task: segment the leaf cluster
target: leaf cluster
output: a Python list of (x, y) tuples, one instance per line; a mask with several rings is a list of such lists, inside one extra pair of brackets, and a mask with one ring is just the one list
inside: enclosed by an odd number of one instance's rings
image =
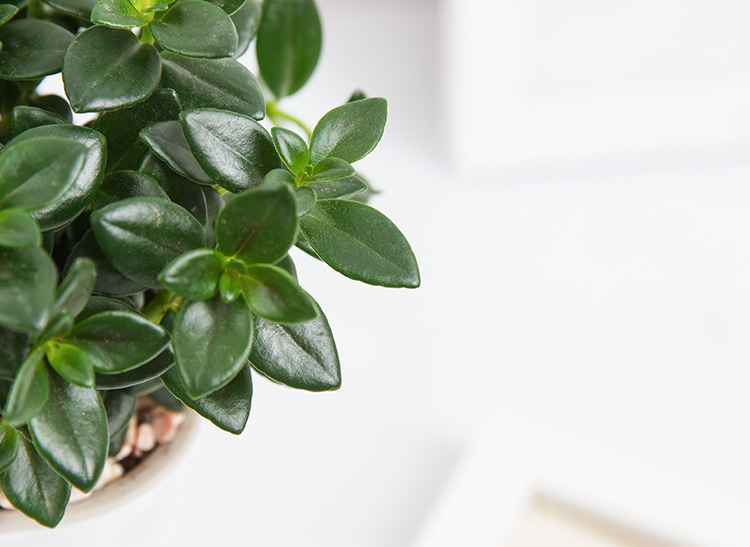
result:
[[(296, 247), (349, 278), (384, 287), (418, 287), (421, 278), (407, 239), (387, 217), (365, 203), (369, 187), (352, 165), (370, 153), (382, 138), (387, 116), (387, 101), (358, 94), (323, 116), (306, 138), (278, 123), (261, 125), (267, 113), (272, 122), (293, 118), (280, 109), (277, 102), (301, 89), (315, 69), (323, 40), (320, 21), (314, 0), (7, 0), (0, 4), (0, 489), (15, 507), (45, 526), (55, 527), (63, 516), (72, 487), (90, 492), (99, 480), (107, 455), (119, 452), (138, 395), (148, 394), (173, 408), (184, 404), (231, 434), (241, 433), (249, 417), (254, 373), (294, 388), (312, 391), (336, 390), (341, 382), (339, 358), (329, 323), (316, 300), (300, 285), (292, 256)], [(61, 72), (66, 96), (40, 95), (37, 88), (44, 77)], [(255, 39), (260, 74), (256, 76), (237, 60)], [(73, 112), (97, 113), (85, 127), (72, 124)]]

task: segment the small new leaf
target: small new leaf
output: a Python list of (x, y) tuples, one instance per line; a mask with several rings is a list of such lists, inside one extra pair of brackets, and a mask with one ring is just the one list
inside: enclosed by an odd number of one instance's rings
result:
[(309, 160), (309, 151), (304, 139), (292, 131), (281, 127), (274, 127), (271, 132), (274, 144), (279, 155), (286, 166), (296, 175), (300, 173), (307, 165)]
[(73, 384), (83, 387), (93, 387), (95, 384), (95, 377), (93, 367), (85, 353), (73, 345), (61, 343), (51, 343), (48, 347), (46, 354), (48, 360), (53, 369), (64, 379)]
[(160, 274), (158, 278), (159, 283), (169, 290), (189, 300), (204, 300), (210, 298), (215, 294), (219, 280), (227, 260), (223, 255), (213, 250), (205, 249), (199, 249), (184, 254), (172, 261)]

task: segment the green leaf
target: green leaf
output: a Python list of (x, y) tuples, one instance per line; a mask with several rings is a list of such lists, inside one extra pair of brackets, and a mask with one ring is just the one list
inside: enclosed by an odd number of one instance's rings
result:
[(101, 296), (92, 296), (82, 311), (77, 317), (78, 322), (81, 322), (86, 319), (93, 316), (106, 311), (120, 311), (131, 312), (135, 310), (132, 307), (126, 304), (121, 300), (117, 300)]
[(206, 222), (207, 247), (212, 248), (216, 247), (215, 234), (215, 225), (218, 217), (225, 204), (224, 200), (219, 193), (211, 188), (205, 187), (203, 188), (207, 206), (207, 224)]
[(194, 0), (185, 0), (172, 6), (166, 13), (160, 21), (155, 21), (150, 24), (150, 28), (156, 42), (164, 48), (179, 54), (192, 57), (211, 58), (231, 57), (235, 53), (238, 43), (238, 36), (234, 25), (229, 16), (219, 7), (209, 2)]
[(174, 365), (174, 357), (171, 350), (167, 348), (163, 352), (147, 363), (129, 371), (116, 374), (96, 374), (96, 380), (97, 388), (101, 390), (111, 390), (127, 388), (141, 384), (143, 384), (160, 376)]
[(38, 226), (34, 220), (26, 213), (17, 209), (0, 210), (0, 246), (11, 247), (38, 247), (41, 243), (41, 234)]
[(297, 275), (296, 266), (291, 258), (288, 254), (275, 264), (275, 265), (285, 270), (297, 280)]
[(99, 188), (92, 201), (92, 209), (99, 209), (107, 205), (133, 197), (151, 197), (169, 200), (168, 196), (155, 180), (148, 176), (142, 173), (134, 171), (117, 171), (105, 177), (104, 181)]
[(249, 306), (257, 315), (274, 322), (291, 324), (309, 321), (317, 317), (318, 313), (310, 296), (303, 290), (292, 276), (284, 270), (275, 266), (263, 264), (256, 264), (247, 267), (246, 272), (241, 279), (242, 291)]
[(169, 290), (189, 300), (202, 300), (210, 298), (215, 294), (219, 280), (227, 260), (223, 255), (213, 250), (205, 249), (199, 249), (184, 254), (172, 261), (160, 274), (158, 278), (159, 283)]
[(174, 259), (186, 252), (205, 245), (205, 233), (199, 222), (182, 207), (166, 200), (155, 198), (131, 198), (107, 206), (92, 213), (91, 224), (97, 240), (109, 262), (127, 277), (147, 287), (157, 289), (161, 287), (157, 280), (158, 274)]
[(315, 191), (308, 187), (301, 187), (296, 189), (294, 193), (297, 204), (297, 213), (298, 217), (302, 217), (309, 213), (316, 206), (317, 198)]
[[(128, 424), (135, 413), (137, 398), (123, 391), (117, 390), (100, 393), (104, 406), (107, 418), (108, 427), (111, 439), (123, 432), (127, 430)], [(115, 454), (110, 454), (110, 456), (115, 456)]]
[(180, 123), (176, 121), (156, 122), (141, 131), (140, 136), (157, 157), (164, 161), (171, 169), (182, 176), (200, 184), (213, 185), (213, 181), (204, 171), (194, 156), (187, 142)]
[(14, 427), (23, 425), (42, 411), (47, 401), (49, 393), (49, 376), (43, 361), (44, 351), (42, 347), (31, 353), (21, 366), (11, 387), (6, 404), (2, 422)]
[(162, 85), (174, 89), (179, 96), (185, 110), (201, 108), (211, 108), (230, 111), (260, 119), (265, 118), (265, 101), (261, 87), (254, 75), (245, 67), (234, 59), (223, 59), (215, 60), (190, 58), (167, 52), (162, 52)]
[[(56, 95), (46, 95), (40, 96), (32, 95), (28, 100), (29, 107), (39, 108), (62, 119), (67, 123), (72, 123), (72, 111), (68, 102), (63, 97)], [(40, 123), (36, 126), (43, 125), (48, 125), (51, 123)]]
[(124, 372), (135, 368), (151, 360), (164, 350), (170, 340), (169, 335), (159, 326), (135, 313), (118, 311), (108, 311), (93, 316), (77, 324), (65, 339), (65, 343), (74, 345), (85, 353), (97, 371), (107, 373)]
[(52, 259), (41, 248), (14, 248), (0, 247), (0, 307), (0, 324), (15, 330), (30, 332), (41, 330), (47, 321), (49, 311), (52, 304), (57, 277), (57, 273)]
[(81, 173), (87, 151), (83, 145), (71, 140), (49, 137), (40, 137), (10, 144), (0, 151), (0, 209), (16, 208), (28, 211), (41, 208), (49, 204), (73, 185), (77, 176)]
[(0, 4), (0, 25), (1, 25), (7, 22), (18, 12), (18, 8), (10, 4)]
[(339, 200), (319, 200), (314, 210), (300, 220), (300, 227), (307, 241), (321, 259), (335, 270), (350, 278), (374, 285), (415, 288), (420, 284), (418, 265), (407, 240), (394, 224), (381, 213), (366, 205), (356, 202)]
[(366, 191), (368, 187), (364, 180), (357, 175), (344, 178), (318, 182), (310, 182), (307, 187), (314, 190), (319, 200), (336, 199), (341, 199), (348, 198)]
[(228, 305), (218, 295), (209, 300), (190, 302), (183, 304), (176, 318), (173, 333), (173, 344), (176, 361), (176, 367), (188, 393), (193, 398), (201, 398), (221, 388), (230, 382), (244, 366), (251, 349), (253, 333), (252, 317), (246, 304), (240, 299)]
[(92, 10), (98, 0), (44, 0), (44, 3), (70, 15), (86, 21), (90, 20)]
[(172, 395), (162, 383), (160, 383), (161, 388), (153, 392), (148, 395), (155, 403), (173, 412), (180, 412), (185, 409), (185, 405), (178, 399)]
[[(28, 335), (0, 327), (0, 379), (13, 380), (19, 367), (20, 367), (28, 352), (29, 340)], [(0, 401), (0, 406), (2, 405), (2, 401)]]
[(8, 80), (21, 80), (34, 79), (60, 72), (66, 50), (73, 39), (73, 34), (53, 23), (39, 19), (21, 18), (0, 26), (0, 41), (3, 45), (0, 51), (0, 78)]
[(215, 192), (209, 187), (196, 184), (176, 173), (154, 155), (149, 153), (141, 166), (140, 171), (154, 179), (166, 193), (170, 200), (179, 205), (192, 214), (199, 222), (203, 226), (208, 228), (208, 205), (206, 195), (210, 192)]
[(254, 187), (235, 196), (220, 213), (216, 225), (216, 237), (220, 251), (228, 256), (235, 256), (246, 263), (273, 263), (283, 257), (294, 242), (298, 225), (295, 199), (289, 187)]
[(39, 453), (55, 471), (81, 491), (90, 492), (96, 484), (104, 468), (109, 442), (107, 419), (103, 403), (95, 389), (75, 386), (52, 374), (50, 381), (49, 399), (42, 412), (29, 421), (29, 429), (34, 443)]
[(231, 112), (209, 109), (199, 109), (181, 113), (180, 118), (186, 139), (196, 159), (206, 173), (221, 186), (233, 192), (238, 192), (259, 184), (266, 173), (281, 166), (271, 138), (265, 129), (252, 118)]
[(62, 312), (51, 320), (45, 327), (41, 333), (35, 338), (36, 345), (40, 345), (53, 339), (54, 338), (59, 338), (68, 334), (72, 330), (74, 323), (74, 318), (69, 312)]
[(48, 360), (53, 369), (64, 379), (73, 384), (83, 387), (93, 387), (95, 383), (95, 379), (93, 367), (86, 354), (76, 347), (68, 344), (56, 343), (51, 343), (48, 347), (46, 354)]
[(109, 27), (127, 29), (140, 27), (149, 23), (152, 18), (145, 15), (138, 11), (132, 3), (128, 0), (100, 0), (94, 7), (91, 13), (91, 21), (94, 23), (104, 25)]
[(55, 316), (59, 313), (64, 310), (68, 311), (73, 317), (77, 316), (85, 307), (94, 288), (97, 276), (96, 267), (92, 260), (85, 258), (78, 258), (72, 264), (65, 277), (58, 287), (56, 292), (56, 296), (51, 315)]
[(246, 0), (240, 9), (231, 15), (231, 18), (236, 27), (239, 39), (237, 50), (234, 54), (236, 59), (246, 52), (250, 44), (255, 37), (260, 20), (261, 12), (261, 4), (256, 0)]
[(233, 262), (227, 265), (227, 269), (221, 275), (219, 283), (219, 289), (222, 299), (227, 303), (232, 303), (240, 296), (242, 288), (241, 281), (241, 276), (245, 269), (241, 263)]
[(319, 16), (313, 0), (264, 0), (263, 11), (258, 33), (256, 46), (258, 63), (263, 79), (275, 95), (280, 98), (293, 94), (303, 86), (312, 74), (319, 59), (322, 43), (322, 31)]
[(0, 474), (2, 474), (14, 461), (17, 455), (19, 442), (16, 430), (11, 428), (6, 427), (2, 424), (0, 424)]
[(277, 186), (288, 187), (293, 189), (296, 188), (295, 178), (290, 172), (282, 168), (280, 169), (275, 169), (266, 174), (261, 182), (261, 186)]
[(63, 125), (68, 123), (64, 118), (40, 108), (20, 105), (14, 108), (12, 112), (11, 126), (13, 135), (17, 135), (29, 129), (46, 125)]
[(316, 164), (329, 157), (334, 157), (342, 159), (350, 163), (354, 163), (369, 154), (379, 142), (383, 134), (387, 116), (387, 103), (385, 99), (379, 98), (369, 98), (345, 104), (332, 110), (325, 114), (315, 127), (311, 138), (310, 153), (310, 163)]
[(341, 386), (341, 375), (339, 358), (331, 329), (325, 316), (317, 305), (319, 317), (301, 324), (291, 325), (282, 325), (255, 317), (255, 335), (250, 362), (255, 369), (265, 376), (275, 381), (294, 388), (317, 392), (335, 390)]
[(62, 70), (66, 93), (75, 112), (87, 112), (119, 109), (143, 101), (153, 93), (159, 83), (161, 66), (159, 54), (154, 46), (140, 42), (132, 32), (122, 29), (114, 29), (102, 26), (94, 26), (78, 34), (66, 52)]
[(176, 368), (171, 369), (160, 378), (169, 391), (187, 406), (225, 431), (238, 435), (244, 430), (250, 413), (252, 396), (252, 380), (249, 366), (244, 366), (233, 380), (221, 389), (199, 399), (192, 399), (181, 380)]
[(51, 528), (56, 526), (64, 515), (70, 496), (71, 488), (70, 484), (53, 470), (37, 452), (32, 443), (23, 437), (19, 436), (18, 454), (12, 464), (5, 472), (0, 474), (0, 487), (10, 503), (23, 513), (43, 525)]
[(335, 157), (328, 157), (317, 163), (313, 168), (312, 175), (307, 182), (313, 182), (333, 180), (352, 176), (355, 172), (354, 168), (346, 161)]
[(306, 142), (297, 134), (290, 130), (279, 127), (274, 127), (271, 132), (274, 144), (279, 155), (286, 166), (296, 175), (300, 173), (307, 165), (309, 160), (309, 153)]
[(107, 162), (107, 171), (124, 170), (138, 170), (145, 156), (148, 152), (148, 147), (141, 141), (139, 133), (146, 127), (154, 122), (176, 120), (181, 110), (180, 100), (172, 89), (158, 89), (146, 100), (128, 108), (102, 113), (94, 122), (94, 129), (100, 132), (106, 137), (109, 147)]
[(208, 0), (213, 4), (221, 8), (226, 14), (230, 15), (234, 13), (240, 9), (244, 4), (246, 0)]
[(97, 132), (87, 128), (73, 125), (48, 125), (27, 130), (13, 139), (9, 145), (41, 137), (62, 138), (77, 142), (85, 146), (87, 151), (83, 165), (72, 186), (52, 203), (44, 208), (35, 210), (31, 214), (43, 231), (56, 229), (67, 224), (81, 213), (87, 207), (103, 177), (107, 150), (105, 137)]

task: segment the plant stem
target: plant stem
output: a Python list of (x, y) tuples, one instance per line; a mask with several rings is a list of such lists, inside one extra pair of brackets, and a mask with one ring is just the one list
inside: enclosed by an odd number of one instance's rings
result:
[(312, 132), (306, 124), (297, 118), (286, 112), (279, 109), (276, 102), (269, 102), (267, 105), (267, 115), (275, 125), (281, 125), (280, 120), (286, 120), (292, 122), (304, 131), (309, 139), (311, 138)]
[(144, 26), (141, 31), (140, 42), (147, 44), (154, 44), (154, 38), (149, 26)]
[(153, 299), (142, 312), (145, 317), (152, 322), (159, 324), (167, 312), (171, 309), (177, 312), (184, 299), (167, 290), (160, 290)]

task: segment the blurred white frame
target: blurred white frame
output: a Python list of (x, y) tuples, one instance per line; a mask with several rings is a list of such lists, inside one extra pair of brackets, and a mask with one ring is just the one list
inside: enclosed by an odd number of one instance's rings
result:
[(484, 438), (466, 456), (444, 488), (413, 547), (503, 547), (515, 538), (522, 520), (536, 499), (550, 499), (617, 531), (626, 531), (627, 536), (649, 538), (648, 545), (709, 545), (713, 547), (747, 547), (750, 543), (750, 505), (667, 473), (646, 467), (564, 435), (509, 417), (498, 418)]
[(480, 170), (519, 169), (641, 159), (684, 157), (700, 152), (721, 153), (750, 148), (750, 73), (746, 61), (750, 52), (750, 39), (736, 22), (750, 17), (750, 4), (742, 0), (630, 0), (624, 3), (593, 0), (442, 0), (443, 69), (441, 85), (447, 151), (455, 164)]

